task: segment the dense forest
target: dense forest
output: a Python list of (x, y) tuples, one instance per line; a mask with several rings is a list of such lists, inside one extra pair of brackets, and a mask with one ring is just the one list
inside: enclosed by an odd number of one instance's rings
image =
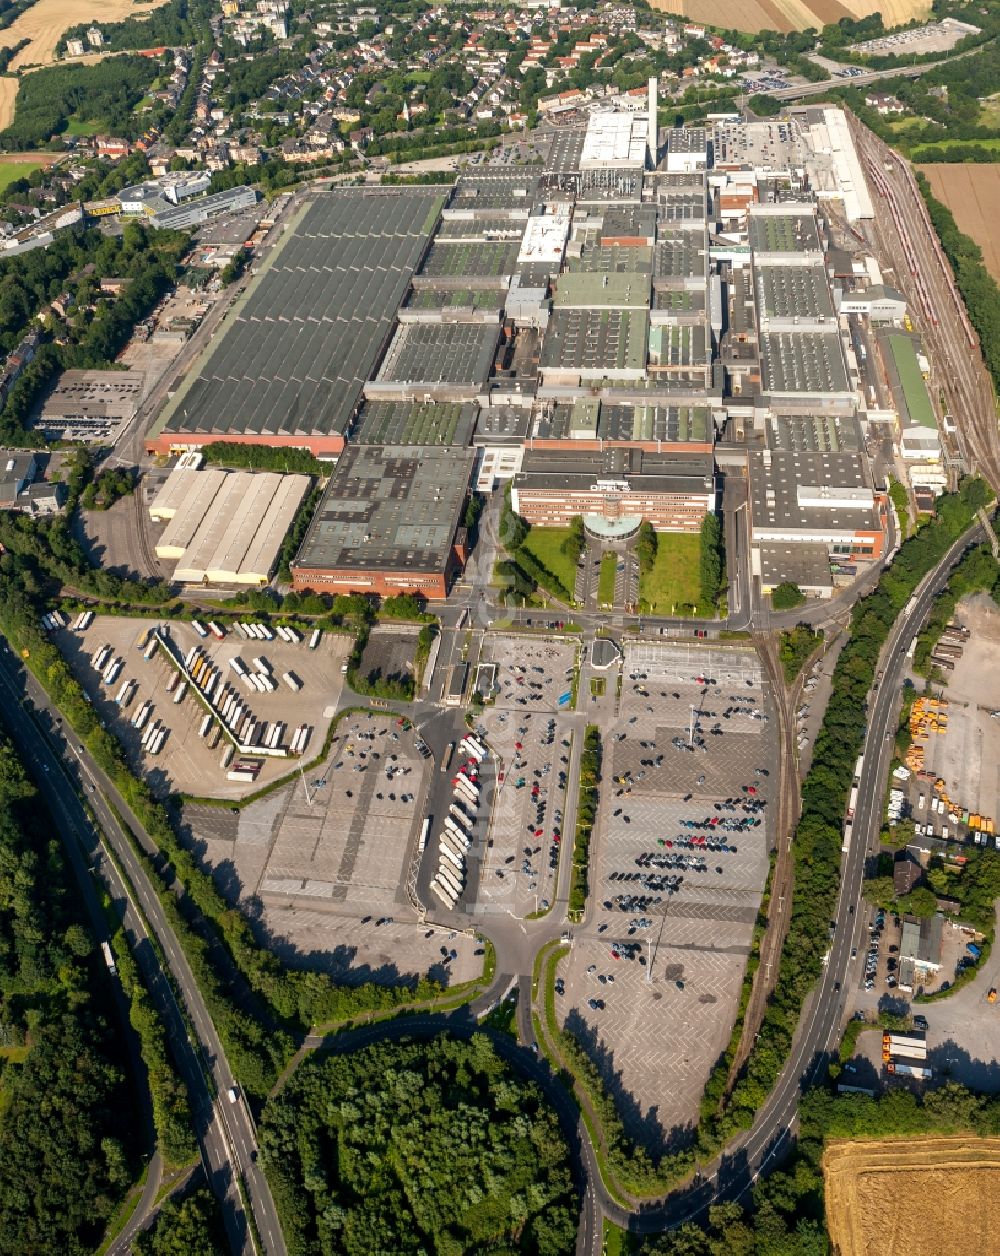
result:
[(77, 894), (70, 880), (60, 841), (10, 742), (0, 736), (0, 1113), (0, 1252), (74, 1253), (92, 1251), (131, 1181), (135, 1154), (130, 1127), (133, 1109), (120, 1056), (120, 1034), (109, 1027), (109, 992), (100, 955), (82, 918)]
[(953, 1082), (919, 1097), (904, 1089), (894, 1089), (878, 1100), (859, 1094), (834, 1095), (822, 1088), (807, 1093), (801, 1101), (799, 1138), (794, 1153), (782, 1168), (757, 1182), (747, 1209), (731, 1202), (710, 1208), (707, 1225), (688, 1223), (671, 1232), (646, 1241), (642, 1256), (827, 1256), (830, 1249), (825, 1226), (821, 1158), (825, 1140), (833, 1138), (857, 1139), (913, 1135), (972, 1133), (995, 1138), (1000, 1132), (1000, 1099), (978, 1095)]
[(15, 119), (0, 135), (0, 147), (16, 151), (27, 150), (43, 145), (64, 130), (70, 118), (76, 116), (80, 121), (97, 124), (102, 129), (118, 135), (132, 136), (141, 133), (144, 123), (133, 110), (157, 76), (159, 64), (153, 59), (136, 56), (121, 56), (89, 65), (57, 65), (21, 77), (15, 104)]
[(427, 1043), (380, 1044), (349, 1055), (313, 1059), (302, 1065), (281, 1094), (269, 1101), (260, 1126), (261, 1149), (291, 1254), (343, 1251), (354, 1256), (435, 1252), (457, 1256), (488, 1251), (563, 1256), (574, 1249), (578, 1205), (572, 1185), (568, 1149), (555, 1117), (536, 1086), (512, 1074), (483, 1034), (464, 1042), (443, 1034)]
[(181, 1199), (168, 1199), (158, 1213), (155, 1222), (146, 1232), (139, 1234), (133, 1242), (133, 1249), (137, 1256), (220, 1256), (228, 1250), (216, 1199), (203, 1185)]

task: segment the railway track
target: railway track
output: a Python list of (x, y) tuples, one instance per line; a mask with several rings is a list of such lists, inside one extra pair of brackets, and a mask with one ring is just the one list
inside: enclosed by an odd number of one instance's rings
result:
[(895, 284), (902, 289), (919, 322), (921, 334), (935, 364), (935, 379), (956, 422), (960, 446), (964, 446), (969, 470), (982, 476), (1000, 493), (1000, 439), (993, 383), (982, 359), (980, 345), (909, 163), (859, 122), (852, 114), (848, 118), (863, 166), (879, 200), (890, 210), (873, 221), (870, 233), (881, 256), (893, 263)]

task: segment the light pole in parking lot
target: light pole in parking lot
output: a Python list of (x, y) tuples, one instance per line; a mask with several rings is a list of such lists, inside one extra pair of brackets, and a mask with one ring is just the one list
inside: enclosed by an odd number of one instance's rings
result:
[(307, 781), (306, 780), (302, 764), (300, 759), (299, 766), (299, 771), (308, 804), (312, 807), (314, 804), (314, 798), (310, 793)]
[(647, 955), (646, 978), (647, 984), (651, 984), (651, 978), (653, 958), (653, 942), (652, 938), (647, 938)]

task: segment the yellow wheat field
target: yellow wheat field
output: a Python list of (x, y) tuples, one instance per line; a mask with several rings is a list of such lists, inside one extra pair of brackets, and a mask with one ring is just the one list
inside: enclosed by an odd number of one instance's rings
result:
[(811, 27), (817, 28), (845, 17), (862, 17), (876, 11), (881, 12), (887, 27), (903, 24), (914, 18), (929, 15), (931, 11), (931, 0), (650, 0), (654, 7), (684, 17), (690, 21), (706, 23), (713, 26), (748, 31), (771, 29), (786, 31)]
[(996, 1201), (1000, 1192), (1000, 1138), (977, 1138), (970, 1135), (856, 1142), (831, 1142), (823, 1156), (826, 1217), (832, 1244), (837, 1256), (884, 1256), (902, 1252), (909, 1256), (938, 1256), (951, 1252), (976, 1254), (996, 1251)]
[(31, 40), (30, 45), (23, 49), (13, 61), (10, 68), (15, 71), (30, 65), (49, 64), (54, 58), (54, 50), (61, 36), (67, 29), (83, 22), (114, 22), (130, 17), (141, 18), (166, 0), (153, 0), (148, 4), (136, 5), (133, 0), (39, 0), (7, 29), (0, 32), (0, 47), (11, 47), (25, 39)]

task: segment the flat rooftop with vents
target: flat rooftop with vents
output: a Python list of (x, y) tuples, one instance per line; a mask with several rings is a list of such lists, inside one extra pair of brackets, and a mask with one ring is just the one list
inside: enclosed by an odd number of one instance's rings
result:
[(754, 278), (759, 327), (761, 331), (796, 330), (816, 330), (835, 325), (836, 317), (825, 268), (818, 264), (802, 266), (759, 265), (755, 267)]
[(777, 400), (794, 399), (819, 404), (827, 400), (851, 400), (854, 393), (847, 376), (839, 332), (834, 330), (829, 332), (773, 332), (760, 335), (761, 392)]
[(444, 199), (440, 191), (416, 188), (394, 189), (353, 188), (319, 193), (306, 202), (207, 348), (154, 427), (146, 443), (150, 452), (165, 453), (219, 440), (306, 447), (321, 457), (339, 454), (363, 387), (388, 339), (396, 311), (430, 237)]
[(804, 261), (803, 255), (822, 252), (814, 209), (811, 205), (794, 206), (784, 205), (775, 211), (768, 207), (751, 207), (749, 214), (749, 244), (754, 254), (767, 255), (775, 260), (787, 260), (798, 265)]
[(488, 379), (493, 365), (500, 331), (499, 324), (459, 323), (407, 323), (399, 324), (374, 383), (366, 386), (366, 395), (371, 399), (382, 396), (391, 385), (397, 391), (407, 391), (412, 387), (449, 390), (457, 395), (435, 398), (443, 400), (471, 400)]
[(369, 401), (362, 409), (356, 426), (351, 435), (351, 443), (359, 445), (466, 446), (470, 444), (476, 424), (477, 405), (470, 403), (400, 402)]
[(646, 310), (606, 309), (563, 309), (554, 311), (543, 340), (540, 367), (547, 382), (565, 379), (641, 379), (646, 370), (648, 314)]
[(467, 554), (462, 520), (476, 453), (470, 448), (387, 446), (348, 446), (332, 475), (292, 567), (294, 589), (332, 593), (371, 592), (387, 595), (409, 591), (443, 599), (455, 574), (461, 570)]

